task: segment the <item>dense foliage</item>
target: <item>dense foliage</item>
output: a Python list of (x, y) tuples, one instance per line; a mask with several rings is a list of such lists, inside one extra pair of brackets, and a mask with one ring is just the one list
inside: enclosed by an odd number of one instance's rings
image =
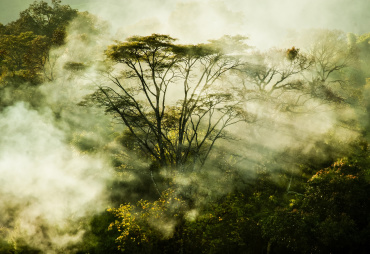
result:
[[(94, 43), (87, 36), (99, 36), (104, 27), (91, 14), (78, 12), (57, 0), (53, 0), (51, 5), (42, 1), (31, 4), (16, 21), (0, 26), (0, 110), (4, 111), (10, 106), (22, 100), (37, 110), (44, 110), (45, 106), (50, 107), (53, 117), (60, 121), (67, 111), (76, 117), (88, 113), (89, 124), (93, 122), (95, 109), (103, 109), (112, 121), (94, 123), (86, 133), (73, 132), (73, 121), (62, 123), (69, 126), (68, 144), (82, 154), (105, 154), (115, 171), (115, 176), (107, 184), (110, 206), (99, 214), (87, 215), (80, 221), (79, 228), (85, 231), (79, 242), (69, 244), (56, 252), (85, 253), (367, 253), (370, 248), (370, 155), (369, 144), (370, 34), (346, 36), (342, 31), (310, 30), (308, 48), (271, 49), (265, 52), (254, 50), (246, 44), (246, 37), (228, 36), (202, 44), (192, 45), (177, 44), (175, 39), (167, 35), (134, 36), (111, 44), (104, 53), (105, 59), (77, 61), (67, 61), (62, 66), (65, 77), (58, 77), (56, 68), (58, 59), (51, 57), (51, 52), (66, 46), (69, 29), (78, 29), (72, 22), (77, 19), (86, 31), (74, 35), (85, 48)], [(42, 89), (62, 78), (71, 80), (91, 71), (95, 64), (99, 79), (87, 79), (95, 87), (79, 103), (51, 105)], [(11, 218), (0, 218), (0, 253), (42, 253), (40, 249), (21, 238), (13, 238), (9, 232), (17, 227)], [(293, 139), (292, 144), (277, 150), (269, 139), (270, 145), (253, 143), (241, 134), (252, 138), (259, 129), (278, 130)], [(327, 111), (336, 113), (335, 126), (325, 131), (307, 121)], [(104, 136), (100, 139), (89, 139), (89, 135)], [(6, 207), (10, 210), (17, 212), (17, 207)], [(305, 130), (295, 135), (295, 129)], [(72, 48), (63, 51), (71, 54)]]

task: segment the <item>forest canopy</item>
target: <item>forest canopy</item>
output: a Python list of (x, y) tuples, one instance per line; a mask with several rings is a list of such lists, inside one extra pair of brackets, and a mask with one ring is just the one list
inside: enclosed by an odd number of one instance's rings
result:
[(287, 47), (275, 47), (264, 50), (251, 45), (248, 37), (240, 35), (227, 35), (199, 43), (185, 43), (169, 34), (151, 33), (140, 35), (112, 34), (108, 22), (91, 13), (77, 10), (59, 0), (36, 1), (20, 13), (18, 19), (0, 27), (0, 196), (0, 253), (365, 253), (370, 247), (370, 160), (369, 153), (370, 33), (359, 35), (338, 30), (312, 29), (296, 32)]

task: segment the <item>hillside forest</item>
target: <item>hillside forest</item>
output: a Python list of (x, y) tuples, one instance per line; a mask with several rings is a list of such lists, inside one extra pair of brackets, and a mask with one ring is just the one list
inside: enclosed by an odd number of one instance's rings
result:
[(240, 35), (227, 35), (201, 43), (185, 44), (168, 34), (112, 35), (109, 22), (91, 13), (77, 10), (56, 0), (50, 2), (36, 1), (20, 13), (16, 20), (0, 26), (0, 253), (234, 253), (370, 253), (370, 219), (370, 33), (362, 34), (346, 33), (339, 30), (311, 29), (297, 31), (288, 38), (286, 47), (262, 49), (250, 44), (247, 37)]

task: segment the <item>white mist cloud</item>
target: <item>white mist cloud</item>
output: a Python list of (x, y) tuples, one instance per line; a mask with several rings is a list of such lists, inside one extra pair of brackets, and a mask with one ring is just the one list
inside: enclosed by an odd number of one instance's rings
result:
[[(268, 48), (279, 44), (290, 30), (294, 30), (314, 28), (333, 29), (338, 29), (359, 34), (368, 32), (370, 1), (358, 0), (278, 0), (230, 0), (226, 1), (218, 0), (110, 0), (103, 1), (95, 0), (64, 0), (61, 2), (81, 11), (88, 11), (110, 21), (112, 25), (113, 31), (125, 30), (118, 34), (124, 38), (117, 38), (122, 40), (126, 37), (135, 34), (139, 35), (157, 32), (169, 34), (187, 42), (191, 40), (197, 42), (220, 37), (225, 34), (238, 34), (250, 36), (252, 44), (261, 48)], [(14, 1), (0, 0), (0, 12), (4, 23), (16, 19), (19, 12), (25, 9), (33, 0)], [(50, 4), (52, 0), (44, 0)]]
[(111, 22), (115, 30), (120, 28), (122, 32), (118, 34), (124, 38), (117, 38), (121, 40), (130, 35), (145, 35), (156, 32), (169, 34), (187, 43), (204, 41), (210, 39), (218, 38), (225, 34), (233, 35), (238, 34), (249, 36), (253, 45), (259, 48), (267, 48), (279, 45), (285, 38), (288, 32), (293, 30), (313, 28), (336, 29), (344, 30), (345, 32), (364, 33), (369, 31), (367, 25), (370, 21), (370, 16), (366, 14), (370, 6), (370, 1), (334, 0), (323, 1), (319, 0), (283, 0), (279, 1), (273, 0), (263, 0), (259, 1), (249, 0), (231, 0), (227, 1), (217, 0), (174, 0), (170, 1), (150, 0), (143, 1), (123, 0), (108, 0), (103, 2), (95, 0), (91, 1), (65, 0), (67, 4), (85, 9)]
[[(53, 248), (61, 247), (62, 244), (79, 237), (81, 233), (77, 231), (72, 234), (67, 230), (72, 228), (76, 229), (76, 221), (91, 212), (96, 212), (105, 208), (105, 180), (107, 176), (107, 164), (100, 158), (87, 155), (83, 155), (65, 143), (65, 134), (54, 126), (53, 117), (47, 109), (42, 113), (29, 109), (25, 103), (19, 103), (6, 109), (0, 116), (0, 127), (1, 131), (0, 142), (0, 192), (2, 197), (0, 203), (2, 214), (1, 224), (5, 224), (4, 218), (12, 222), (7, 226), (12, 235), (23, 237), (34, 247), (42, 248), (47, 253), (53, 253)], [(7, 207), (16, 207), (16, 212), (3, 209)]]

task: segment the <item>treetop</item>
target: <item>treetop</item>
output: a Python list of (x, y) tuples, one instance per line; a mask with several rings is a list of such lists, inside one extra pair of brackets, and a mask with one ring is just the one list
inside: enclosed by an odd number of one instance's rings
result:
[(106, 55), (111, 59), (115, 61), (120, 62), (126, 59), (133, 59), (142, 60), (150, 55), (166, 52), (173, 57), (182, 58), (180, 57), (195, 58), (204, 57), (210, 55), (221, 55), (241, 52), (251, 47), (245, 44), (246, 37), (240, 36), (224, 36), (217, 40), (211, 40), (207, 43), (193, 44), (173, 44), (177, 39), (173, 38), (168, 35), (158, 34), (154, 34), (147, 36), (133, 36), (128, 38), (123, 42), (116, 41), (116, 44), (111, 45), (106, 52)]

